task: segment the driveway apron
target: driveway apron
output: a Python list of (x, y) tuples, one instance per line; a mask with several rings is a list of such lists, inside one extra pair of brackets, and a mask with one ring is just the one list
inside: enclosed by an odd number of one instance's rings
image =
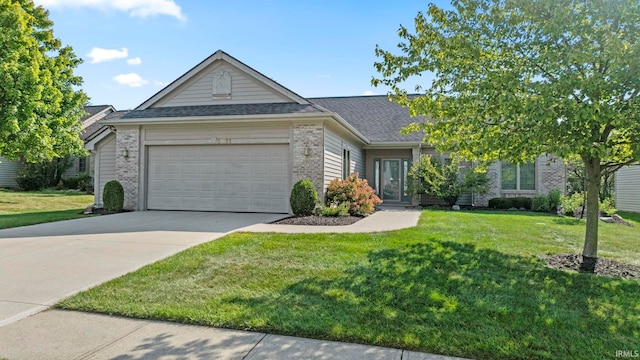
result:
[(101, 216), (0, 230), (0, 326), (14, 322), (43, 310), (66, 297), (132, 271), (195, 245), (218, 238), (234, 230), (254, 224), (270, 222), (286, 216), (280, 214), (229, 213), (159, 211), (143, 211)]

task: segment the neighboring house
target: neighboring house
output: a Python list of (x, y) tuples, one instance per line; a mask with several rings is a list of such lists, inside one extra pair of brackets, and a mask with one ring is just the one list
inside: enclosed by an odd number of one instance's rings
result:
[[(83, 106), (87, 115), (80, 119), (82, 130), (80, 137), (86, 142), (89, 137), (93, 136), (95, 131), (105, 126), (96, 122), (106, 117), (115, 111), (114, 107), (110, 105), (99, 105), (97, 106)], [(0, 187), (6, 187), (10, 188), (17, 187), (15, 179), (16, 174), (24, 167), (21, 161), (9, 161), (0, 156)], [(93, 168), (91, 167), (92, 159), (88, 156), (86, 157), (77, 157), (73, 158), (73, 162), (69, 169), (67, 169), (63, 175), (64, 178), (68, 178), (73, 177), (81, 173), (93, 173)]]
[(624, 167), (618, 170), (615, 174), (615, 206), (617, 210), (636, 212), (640, 212), (640, 165), (636, 164), (628, 167)]
[[(303, 178), (312, 180), (321, 196), (330, 181), (357, 172), (367, 179), (386, 203), (408, 204), (416, 201), (407, 192), (407, 172), (411, 164), (423, 153), (435, 153), (434, 149), (423, 143), (421, 134), (400, 135), (401, 127), (426, 118), (410, 118), (407, 110), (388, 100), (386, 96), (372, 96), (321, 98), (305, 98), (286, 88), (222, 51), (217, 51), (126, 115), (100, 121), (111, 128), (92, 145), (96, 154), (96, 204), (101, 204), (102, 175), (114, 173), (125, 189), (125, 208), (132, 210), (188, 210), (289, 213), (289, 194), (293, 183)], [(533, 166), (533, 173), (528, 169), (505, 170), (513, 179), (515, 187), (500, 175), (501, 164), (494, 165), (490, 170), (493, 181), (492, 195), (497, 196), (540, 193), (554, 187), (564, 187), (564, 167), (554, 166), (547, 169), (541, 160)], [(469, 196), (465, 201), (485, 205), (489, 197), (473, 199)]]

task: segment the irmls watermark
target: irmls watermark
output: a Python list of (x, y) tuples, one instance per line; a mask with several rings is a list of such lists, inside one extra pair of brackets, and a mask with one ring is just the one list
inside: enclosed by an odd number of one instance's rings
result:
[(640, 351), (638, 350), (616, 350), (615, 354), (616, 358), (640, 358)]

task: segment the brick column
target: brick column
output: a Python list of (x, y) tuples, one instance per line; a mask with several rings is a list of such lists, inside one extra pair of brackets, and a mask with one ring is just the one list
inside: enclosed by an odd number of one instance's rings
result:
[(293, 167), (292, 172), (293, 176), (292, 180), (294, 184), (301, 179), (307, 179), (313, 182), (317, 191), (321, 202), (324, 196), (324, 132), (323, 124), (321, 124), (293, 124), (293, 131), (292, 148), (293, 154)]
[(139, 189), (140, 149), (140, 131), (139, 127), (118, 127), (116, 130), (116, 178), (122, 185), (124, 189), (124, 208), (127, 210), (140, 210), (138, 202)]

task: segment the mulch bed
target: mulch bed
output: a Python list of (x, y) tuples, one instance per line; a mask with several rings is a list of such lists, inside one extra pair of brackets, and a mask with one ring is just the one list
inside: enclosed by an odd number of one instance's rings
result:
[[(598, 258), (594, 274), (611, 277), (617, 277), (625, 279), (640, 279), (640, 267), (621, 263), (614, 260), (602, 258)], [(579, 267), (582, 259), (582, 255), (572, 254), (557, 254), (542, 257), (549, 267), (556, 269), (565, 270), (579, 271)]]
[(326, 226), (335, 226), (350, 225), (364, 218), (357, 216), (333, 217), (329, 217), (317, 216), (313, 215), (311, 216), (297, 216), (285, 218), (271, 223), (273, 224), (296, 225)]

